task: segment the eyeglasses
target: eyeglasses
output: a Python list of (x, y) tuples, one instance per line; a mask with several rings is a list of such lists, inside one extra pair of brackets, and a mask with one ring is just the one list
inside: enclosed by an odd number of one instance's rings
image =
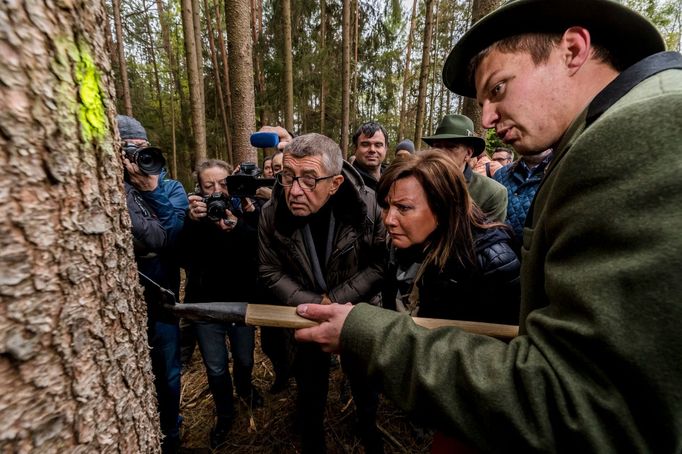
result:
[(289, 187), (293, 186), (294, 182), (297, 181), (302, 189), (309, 191), (313, 191), (316, 187), (318, 181), (329, 179), (334, 177), (335, 175), (326, 176), (317, 178), (310, 176), (295, 176), (288, 172), (281, 172), (276, 174), (276, 178), (278, 183), (285, 187)]

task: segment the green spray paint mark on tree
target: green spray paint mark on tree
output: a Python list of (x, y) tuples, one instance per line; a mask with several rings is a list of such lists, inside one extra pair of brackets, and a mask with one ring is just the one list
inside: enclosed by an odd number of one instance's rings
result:
[(76, 80), (79, 85), (79, 121), (84, 138), (89, 141), (93, 139), (100, 140), (104, 138), (108, 131), (106, 114), (100, 90), (100, 74), (89, 53), (85, 49), (87, 45), (81, 44), (77, 49), (78, 61), (76, 62), (75, 75)]

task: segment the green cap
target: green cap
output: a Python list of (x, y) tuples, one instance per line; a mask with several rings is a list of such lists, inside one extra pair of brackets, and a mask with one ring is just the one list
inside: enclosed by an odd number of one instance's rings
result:
[(656, 28), (650, 21), (631, 9), (612, 0), (510, 0), (502, 6), (484, 17), (472, 26), (457, 43), (448, 56), (443, 69), (443, 81), (446, 87), (455, 93), (472, 98), (477, 97), (474, 82), (469, 76), (469, 66), (473, 57), (496, 42), (509, 37), (526, 33), (562, 33), (570, 27), (579, 26), (586, 28), (590, 32), (592, 44), (600, 45), (609, 51), (620, 69), (624, 69), (648, 56), (665, 50), (664, 40)]
[(472, 147), (473, 151), (472, 157), (478, 156), (485, 148), (485, 140), (475, 134), (472, 120), (464, 115), (451, 114), (444, 117), (435, 131), (435, 135), (421, 138), (424, 142), (431, 146), (438, 141), (450, 141), (464, 143)]

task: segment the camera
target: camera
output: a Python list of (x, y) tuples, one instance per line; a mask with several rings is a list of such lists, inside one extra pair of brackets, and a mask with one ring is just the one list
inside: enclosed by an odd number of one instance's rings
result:
[(261, 187), (270, 187), (274, 185), (275, 179), (271, 178), (258, 178), (261, 172), (257, 165), (252, 162), (244, 162), (239, 165), (240, 169), (238, 173), (228, 176), (226, 181), (229, 194), (236, 197), (255, 197), (256, 190)]
[(203, 202), (207, 205), (207, 218), (212, 221), (218, 221), (222, 219), (228, 220), (226, 210), (231, 207), (230, 198), (221, 192), (216, 192), (208, 196), (203, 198)]
[(138, 147), (134, 144), (126, 142), (123, 147), (126, 157), (130, 162), (135, 163), (139, 167), (140, 171), (148, 175), (159, 175), (166, 164), (165, 158), (163, 157), (161, 149), (154, 147)]

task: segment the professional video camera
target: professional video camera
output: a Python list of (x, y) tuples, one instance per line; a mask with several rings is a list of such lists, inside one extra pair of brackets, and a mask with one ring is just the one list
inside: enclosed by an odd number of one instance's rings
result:
[[(275, 178), (259, 178), (261, 171), (255, 163), (251, 162), (244, 162), (239, 165), (240, 171), (233, 175), (228, 176), (226, 180), (228, 191), (232, 196), (239, 197), (247, 197), (251, 198), (255, 197), (256, 190), (261, 187), (269, 187), (273, 186), (275, 182)], [(258, 132), (251, 135), (250, 139), (251, 145), (257, 148), (263, 148), (276, 147), (279, 142), (279, 138), (276, 133), (264, 132)]]
[(204, 197), (203, 201), (207, 206), (207, 218), (212, 221), (218, 221), (222, 219), (227, 221), (228, 217), (226, 213), (226, 209), (233, 209), (231, 202), (230, 197), (221, 192), (216, 192), (208, 196)]
[(142, 172), (148, 175), (159, 175), (166, 164), (166, 161), (162, 154), (162, 152), (160, 148), (150, 146), (144, 147), (139, 147), (136, 145), (125, 141), (123, 148), (127, 159), (132, 163), (136, 163), (141, 172)]

